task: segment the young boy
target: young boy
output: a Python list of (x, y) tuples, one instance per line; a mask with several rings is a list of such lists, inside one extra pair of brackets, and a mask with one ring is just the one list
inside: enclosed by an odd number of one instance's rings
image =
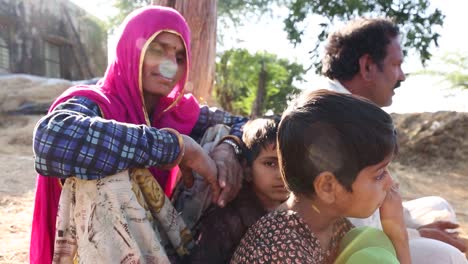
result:
[[(391, 117), (377, 106), (367, 100), (329, 91), (322, 90), (314, 92), (305, 92), (283, 115), (278, 130), (279, 165), (282, 177), (291, 193), (289, 199), (275, 211), (264, 216), (248, 230), (233, 256), (231, 263), (397, 263), (410, 263), (407, 234), (404, 222), (400, 195), (389, 174), (387, 168), (397, 148), (397, 140)], [(376, 229), (349, 231), (354, 227), (345, 217), (368, 217), (379, 207), (385, 234)]]
[(245, 178), (244, 185), (236, 198), (224, 208), (214, 207), (208, 209), (199, 221), (195, 228), (195, 235), (196, 245), (190, 257), (190, 263), (226, 263), (230, 260), (233, 253), (245, 232), (253, 224), (262, 216), (273, 210), (288, 198), (289, 194), (281, 178), (278, 165), (276, 146), (276, 135), (278, 120), (270, 118), (259, 118), (248, 122), (243, 129), (243, 140), (245, 144)]

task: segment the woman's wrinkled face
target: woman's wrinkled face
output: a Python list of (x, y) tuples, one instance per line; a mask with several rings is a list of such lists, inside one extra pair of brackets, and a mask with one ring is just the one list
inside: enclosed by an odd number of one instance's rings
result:
[(156, 36), (156, 37), (149, 45), (144, 56), (142, 78), (142, 86), (145, 95), (149, 95), (159, 97), (168, 95), (183, 76), (186, 68), (186, 52), (184, 44), (181, 38), (175, 34), (167, 32), (162, 32)]

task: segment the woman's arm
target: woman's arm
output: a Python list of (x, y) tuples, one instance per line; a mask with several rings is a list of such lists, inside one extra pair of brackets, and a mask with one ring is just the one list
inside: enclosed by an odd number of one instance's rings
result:
[(230, 134), (242, 139), (242, 127), (249, 119), (245, 117), (233, 115), (229, 113), (216, 108), (211, 108), (205, 105), (200, 107), (200, 112), (199, 117), (191, 133), (191, 136), (196, 139), (201, 138), (207, 129), (217, 124), (223, 124), (231, 127)]
[(125, 169), (136, 167), (163, 166), (173, 163), (179, 156), (180, 149), (177, 136), (173, 133), (141, 125), (128, 124), (102, 118), (99, 108), (94, 102), (84, 97), (75, 97), (57, 106), (51, 113), (40, 120), (36, 126), (34, 133), (33, 144), (36, 170), (43, 175), (64, 178), (72, 176), (91, 180), (114, 174)]
[[(241, 165), (238, 159), (238, 154), (235, 153), (235, 147), (227, 143), (221, 143), (213, 149), (210, 155), (215, 162), (218, 170), (218, 183), (222, 190), (217, 203), (220, 207), (224, 207), (229, 202), (235, 198), (241, 187), (243, 174)], [(233, 115), (227, 112), (214, 108), (210, 108), (207, 106), (201, 106), (199, 117), (191, 133), (191, 138), (200, 139), (209, 127), (219, 124), (224, 124), (231, 127), (230, 134), (237, 138), (236, 142), (241, 142), (242, 134), (242, 127), (248, 120), (248, 118)]]

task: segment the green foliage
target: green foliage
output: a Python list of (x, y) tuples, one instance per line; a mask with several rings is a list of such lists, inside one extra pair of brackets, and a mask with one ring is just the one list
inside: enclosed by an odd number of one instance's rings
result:
[(296, 63), (292, 63), (285, 59), (279, 59), (274, 54), (259, 52), (255, 54), (250, 54), (246, 49), (232, 49), (225, 52), (219, 56), (219, 60), (216, 66), (216, 73), (215, 96), (219, 104), (227, 111), (237, 114), (246, 115), (250, 115), (256, 96), (257, 89), (262, 62), (265, 64), (265, 69), (267, 73), (265, 102), (262, 109), (263, 114), (270, 110), (277, 114), (282, 112), (293, 95), (301, 92), (294, 83), (303, 81), (303, 75), (305, 71), (302, 65)]
[(442, 69), (429, 69), (416, 73), (419, 74), (427, 74), (436, 76), (440, 76), (451, 83), (453, 88), (459, 88), (468, 89), (468, 53), (453, 52), (437, 58), (441, 62), (437, 65), (442, 65)]
[(111, 31), (115, 30), (122, 22), (126, 16), (134, 10), (141, 7), (146, 6), (151, 4), (153, 2), (150, 0), (114, 0), (112, 6), (118, 10), (118, 13), (114, 16), (110, 18), (109, 17), (108, 25), (109, 25), (108, 29)]
[(103, 56), (104, 60), (103, 61), (99, 60), (95, 60), (96, 68), (103, 72), (106, 68), (107, 64), (107, 60), (104, 59), (107, 58), (107, 54), (103, 55), (104, 54), (94, 54), (98, 51), (101, 51), (102, 49), (106, 50), (107, 38), (107, 24), (103, 21), (91, 15), (87, 14), (82, 17), (80, 24), (87, 26), (90, 41), (86, 42), (91, 56), (97, 55), (98, 56)]
[(107, 35), (106, 33), (107, 25), (105, 22), (91, 15), (87, 14), (86, 15), (82, 17), (83, 21), (82, 23), (86, 24), (88, 26), (89, 32), (92, 36), (93, 42), (99, 45), (101, 45), (107, 41), (106, 39)]
[[(288, 39), (295, 45), (301, 43), (305, 30), (308, 26), (305, 22), (308, 17), (313, 14), (321, 16), (322, 20), (319, 26), (321, 30), (317, 37), (317, 41), (314, 47), (311, 47), (311, 62), (319, 72), (320, 64), (318, 49), (319, 45), (325, 41), (328, 35), (330, 26), (341, 21), (346, 21), (359, 16), (373, 17), (383, 15), (393, 18), (402, 30), (404, 51), (405, 55), (411, 48), (417, 52), (423, 65), (432, 55), (428, 49), (433, 45), (438, 46), (439, 34), (435, 31), (443, 25), (444, 15), (437, 9), (431, 11), (428, 0), (336, 0), (332, 1), (328, 0), (217, 0), (218, 21), (225, 26), (218, 26), (219, 30), (227, 28), (227, 23), (231, 21), (234, 26), (241, 25), (254, 16), (258, 17), (272, 10), (273, 5), (280, 5), (287, 6), (290, 11), (284, 22), (285, 30), (288, 34)], [(222, 54), (217, 65), (217, 84), (215, 88), (219, 102), (227, 110), (234, 110), (247, 115), (255, 98), (255, 88), (258, 84), (258, 75), (260, 68), (259, 57), (268, 60), (268, 78), (284, 78), (283, 81), (269, 79), (267, 91), (265, 109), (279, 110), (275, 107), (283, 106), (284, 98), (294, 92), (291, 79), (300, 78), (304, 71), (301, 65), (296, 68), (287, 62), (280, 63), (280, 59), (272, 58), (270, 54), (259, 54), (251, 55), (244, 50), (231, 50)], [(112, 29), (122, 22), (123, 18), (136, 8), (151, 4), (151, 0), (113, 0), (114, 6), (120, 12), (110, 20), (109, 24)], [(287, 69), (291, 72), (286, 79), (285, 75), (280, 69)], [(218, 32), (218, 40), (222, 40), (222, 32)], [(276, 67), (272, 66), (270, 60), (274, 60)], [(232, 65), (237, 65), (234, 69)]]
[(400, 27), (405, 38), (403, 43), (405, 55), (408, 49), (415, 49), (419, 54), (420, 59), (423, 64), (433, 55), (429, 51), (429, 47), (433, 44), (438, 45), (439, 34), (433, 30), (435, 26), (443, 26), (444, 15), (437, 9), (430, 11), (429, 4), (429, 0), (369, 0), (365, 1), (355, 0), (339, 0), (335, 1), (323, 0), (290, 0), (289, 6), (290, 12), (289, 16), (285, 20), (285, 29), (291, 42), (295, 45), (301, 43), (305, 28), (308, 26), (304, 23), (309, 14), (317, 14), (325, 18), (324, 22), (319, 24), (321, 28), (315, 47), (311, 47), (312, 61), (316, 67), (320, 65), (317, 49), (321, 42), (325, 41), (328, 35), (329, 26), (339, 21), (346, 21), (359, 16), (374, 17), (377, 15), (383, 15), (393, 18)]
[[(269, 11), (273, 2), (282, 3), (285, 1), (283, 0), (218, 0), (217, 5), (218, 19), (221, 24), (223, 24), (223, 28), (229, 27), (230, 21), (235, 26), (242, 25), (247, 16), (252, 15), (259, 16)], [(113, 0), (113, 7), (117, 9), (118, 13), (114, 16), (110, 18), (108, 22), (110, 30), (114, 30), (130, 12), (137, 8), (151, 4), (152, 0)], [(222, 31), (218, 33), (222, 36)], [(192, 1), (194, 0), (187, 0)]]
[[(444, 16), (438, 9), (430, 10), (429, 0), (336, 0), (332, 1), (328, 0), (218, 0), (217, 5), (219, 22), (223, 25), (217, 28), (222, 29), (227, 28), (230, 21), (235, 26), (242, 25), (243, 21), (250, 20), (252, 16), (260, 16), (271, 11), (272, 5), (280, 5), (287, 6), (290, 11), (289, 15), (284, 21), (289, 40), (295, 45), (301, 43), (304, 31), (308, 26), (305, 22), (308, 17), (313, 14), (320, 15), (324, 20), (319, 24), (320, 30), (315, 47), (311, 47), (312, 62), (317, 68), (320, 64), (318, 50), (319, 45), (327, 39), (329, 27), (339, 21), (346, 21), (359, 16), (369, 16), (384, 15), (393, 18), (402, 29), (405, 38), (403, 44), (406, 54), (409, 48), (416, 50), (419, 54), (420, 59), (423, 64), (433, 55), (428, 51), (432, 44), (438, 46), (439, 35), (433, 28), (443, 25)], [(120, 24), (126, 15), (136, 8), (151, 4), (151, 0), (113, 0), (113, 6), (120, 11), (117, 15), (111, 18), (108, 24), (111, 30)], [(218, 32), (220, 36), (223, 32)], [(218, 37), (219, 41), (223, 37)]]
[(272, 0), (218, 0), (217, 11), (218, 9), (218, 16), (228, 18), (235, 24), (238, 24), (242, 23), (242, 19), (245, 18), (246, 11), (250, 13), (262, 14), (268, 11)]
[(258, 18), (264, 14), (270, 12), (272, 7), (273, 3), (278, 2), (276, 3), (284, 2), (284, 0), (217, 0), (217, 13), (218, 17), (217, 22), (218, 22), (217, 43), (223, 45), (225, 36), (224, 34), (227, 30), (225, 29), (236, 28), (243, 25), (247, 21), (251, 23), (256, 18)]

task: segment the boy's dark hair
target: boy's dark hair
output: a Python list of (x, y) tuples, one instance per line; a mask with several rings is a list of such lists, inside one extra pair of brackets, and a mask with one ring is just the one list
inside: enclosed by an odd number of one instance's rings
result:
[(387, 18), (376, 18), (370, 19), (360, 18), (350, 22), (344, 27), (330, 35), (325, 49), (325, 55), (322, 60), (322, 73), (329, 78), (342, 81), (351, 80), (359, 71), (359, 58), (368, 53), (371, 58), (378, 66), (381, 71), (383, 67), (383, 61), (387, 54), (386, 49), (391, 40), (399, 35), (399, 28), (393, 21)]
[(242, 139), (245, 145), (245, 158), (249, 166), (251, 166), (253, 162), (258, 156), (261, 150), (272, 144), (276, 147), (276, 137), (278, 124), (280, 118), (277, 116), (265, 116), (265, 117), (254, 119), (249, 121), (244, 125), (243, 130), (243, 135)]
[(316, 177), (325, 170), (334, 174), (337, 179), (348, 191), (352, 191), (351, 187), (359, 172), (365, 167), (376, 164), (382, 161), (390, 154), (397, 151), (397, 139), (392, 120), (390, 116), (370, 101), (361, 97), (324, 90), (305, 92), (283, 114), (278, 130), (279, 163), (282, 177), (291, 192), (309, 195), (314, 195), (313, 183)]

